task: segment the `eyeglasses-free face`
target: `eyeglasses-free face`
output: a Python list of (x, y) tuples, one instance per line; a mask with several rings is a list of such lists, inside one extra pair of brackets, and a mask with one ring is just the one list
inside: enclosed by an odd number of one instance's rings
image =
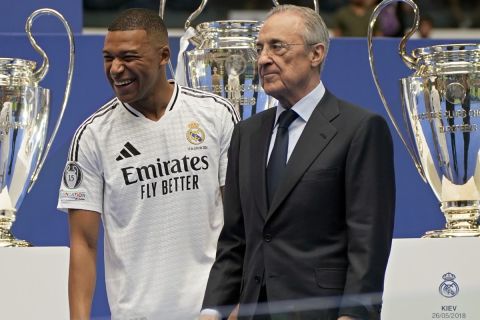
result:
[(123, 102), (129, 103), (133, 107), (139, 110), (146, 107), (148, 104), (158, 92), (158, 85), (164, 81), (165, 76), (162, 70), (168, 61), (169, 55), (168, 45), (152, 42), (145, 30), (127, 30), (125, 31), (109, 31), (106, 36), (103, 49), (104, 67), (106, 75), (117, 97)]

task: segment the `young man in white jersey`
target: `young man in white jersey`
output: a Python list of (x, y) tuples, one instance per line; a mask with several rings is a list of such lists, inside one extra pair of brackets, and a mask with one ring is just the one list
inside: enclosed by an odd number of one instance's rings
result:
[(223, 223), (222, 196), (230, 137), (234, 124), (239, 119), (233, 107), (227, 100), (212, 94), (180, 86), (166, 79), (166, 65), (170, 56), (167, 31), (161, 19), (155, 12), (144, 9), (130, 9), (122, 13), (109, 27), (103, 49), (105, 72), (116, 96), (91, 116), (77, 129), (72, 142), (60, 190), (58, 208), (69, 212), (70, 236), (70, 260), (69, 293), (71, 319), (89, 319), (95, 283), (95, 262), (99, 225), (103, 221), (107, 294), (113, 319), (170, 319), (187, 320), (194, 319), (200, 308), (210, 268), (215, 258), (217, 239)]

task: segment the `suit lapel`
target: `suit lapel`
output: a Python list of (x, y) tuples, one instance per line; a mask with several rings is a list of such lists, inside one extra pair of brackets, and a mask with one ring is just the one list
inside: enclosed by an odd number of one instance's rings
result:
[(276, 108), (272, 108), (264, 112), (263, 116), (260, 122), (260, 127), (255, 130), (251, 137), (251, 154), (250, 161), (252, 161), (251, 167), (252, 169), (252, 179), (254, 191), (253, 193), (256, 200), (257, 206), (265, 219), (268, 208), (267, 199), (266, 176), (266, 163), (271, 135), (276, 113)]
[(311, 164), (325, 148), (338, 131), (330, 122), (339, 115), (338, 102), (335, 97), (326, 91), (324, 96), (315, 109), (307, 123), (291, 155), (286, 168), (285, 178), (279, 186), (276, 192), (267, 216), (267, 220), (271, 217), (298, 182)]

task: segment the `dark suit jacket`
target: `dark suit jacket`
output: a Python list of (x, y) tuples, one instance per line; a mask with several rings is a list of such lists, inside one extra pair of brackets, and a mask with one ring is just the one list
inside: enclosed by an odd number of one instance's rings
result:
[[(391, 245), (394, 218), (395, 194), (392, 141), (388, 126), (382, 117), (340, 100), (327, 91), (313, 112), (288, 162), (285, 178), (279, 186), (269, 209), (266, 197), (266, 160), (276, 109), (268, 110), (239, 123), (233, 133), (229, 154), (224, 203), (225, 222), (219, 240), (216, 260), (210, 273), (203, 308), (212, 308), (217, 306), (254, 303), (258, 301), (261, 284), (266, 285), (268, 301), (275, 301), (338, 296), (340, 305), (338, 309), (328, 314), (319, 313), (311, 319), (336, 319), (339, 313), (369, 319), (367, 307), (352, 307), (350, 303), (370, 304), (349, 296), (370, 293), (382, 293), (384, 276)], [(289, 304), (295, 310), (295, 302)]]

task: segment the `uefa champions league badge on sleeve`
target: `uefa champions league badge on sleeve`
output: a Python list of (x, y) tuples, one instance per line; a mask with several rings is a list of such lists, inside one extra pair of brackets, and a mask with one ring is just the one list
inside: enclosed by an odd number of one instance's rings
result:
[(81, 186), (83, 178), (83, 174), (80, 165), (76, 162), (71, 161), (67, 163), (63, 175), (63, 186), (60, 192), (60, 196), (61, 200), (85, 200), (86, 195), (85, 191), (79, 189)]
[(68, 162), (65, 168), (63, 176), (63, 181), (65, 186), (69, 189), (75, 189), (79, 187), (82, 181), (82, 171), (79, 165), (75, 162)]
[(460, 288), (459, 284), (455, 281), (456, 277), (454, 273), (448, 272), (442, 276), (443, 281), (440, 284), (438, 290), (440, 295), (448, 300), (448, 304), (441, 304), (439, 312), (432, 312), (432, 319), (467, 319), (467, 313), (461, 310), (461, 306), (456, 304), (454, 298), (458, 296), (460, 292)]

